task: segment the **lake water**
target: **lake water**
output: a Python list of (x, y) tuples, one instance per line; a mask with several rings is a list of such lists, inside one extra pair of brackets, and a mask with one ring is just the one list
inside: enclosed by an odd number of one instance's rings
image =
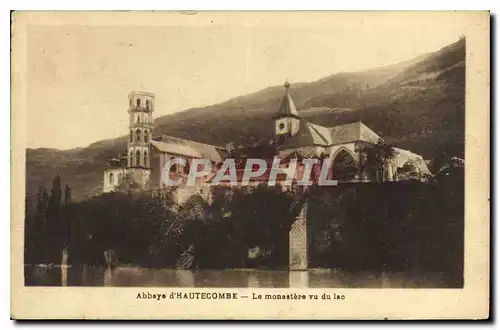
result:
[(112, 269), (87, 266), (57, 266), (53, 267), (41, 266), (25, 266), (25, 285), (30, 286), (106, 286), (129, 287), (242, 287), (269, 288), (365, 288), (440, 288), (447, 287), (444, 276), (403, 273), (382, 273), (376, 274), (364, 272), (353, 274), (338, 270), (314, 269), (302, 271), (255, 270), (249, 269), (213, 270), (193, 270), (155, 269), (122, 266)]

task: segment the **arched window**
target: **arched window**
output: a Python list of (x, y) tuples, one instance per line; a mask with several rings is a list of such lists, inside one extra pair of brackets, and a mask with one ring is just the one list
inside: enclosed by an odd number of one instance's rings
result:
[(114, 176), (113, 178), (113, 173), (111, 173), (113, 172), (109, 173), (109, 184), (112, 185), (113, 185), (114, 181), (113, 183)]
[(139, 108), (140, 108), (141, 104), (141, 102), (139, 98), (137, 98), (136, 103), (136, 107)]
[(146, 100), (146, 109), (149, 110), (150, 109), (150, 105), (149, 100)]
[(177, 172), (177, 168), (178, 164), (176, 163), (174, 163), (170, 168), (170, 172), (178, 173)]
[(397, 179), (400, 180), (415, 180), (419, 179), (420, 174), (418, 169), (412, 161), (407, 161), (402, 167), (397, 169)]
[(129, 166), (133, 166), (133, 152), (134, 151), (130, 150), (129, 157)]
[(140, 123), (140, 117), (138, 113), (136, 117), (136, 122), (139, 123)]
[(354, 180), (358, 171), (358, 167), (356, 162), (352, 155), (348, 151), (344, 150), (340, 150), (335, 157), (333, 161), (332, 168), (332, 179), (346, 182), (344, 181), (350, 181)]
[(144, 167), (148, 167), (148, 153), (145, 149), (143, 157), (144, 159), (143, 158), (143, 163)]
[(130, 142), (133, 142), (133, 132), (134, 131), (130, 130), (130, 135), (129, 139), (130, 137)]
[(137, 150), (136, 153), (136, 166), (140, 166), (141, 164), (141, 155), (140, 150)]
[(144, 133), (144, 142), (147, 143), (149, 142), (149, 134), (148, 130), (145, 130)]
[(136, 132), (136, 142), (140, 142), (141, 138), (141, 133), (140, 129), (137, 129)]
[(129, 103), (130, 108), (132, 108), (133, 104), (132, 98), (131, 100), (130, 98)]

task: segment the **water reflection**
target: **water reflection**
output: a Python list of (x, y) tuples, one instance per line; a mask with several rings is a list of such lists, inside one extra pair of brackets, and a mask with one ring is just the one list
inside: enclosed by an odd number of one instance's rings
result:
[(197, 270), (151, 269), (136, 267), (119, 267), (112, 269), (101, 267), (63, 265), (54, 267), (30, 266), (25, 266), (25, 283), (29, 286), (101, 286), (136, 287), (243, 287), (266, 288), (323, 288), (423, 288), (448, 287), (446, 279), (442, 276), (436, 275), (401, 273), (358, 273), (354, 274), (337, 270), (315, 269), (304, 271), (249, 270)]

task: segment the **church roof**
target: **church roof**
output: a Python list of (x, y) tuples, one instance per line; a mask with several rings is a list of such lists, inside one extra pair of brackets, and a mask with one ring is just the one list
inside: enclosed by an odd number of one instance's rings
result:
[[(211, 161), (218, 162), (222, 160), (221, 154), (225, 153), (225, 149), (220, 147), (202, 143), (190, 140), (183, 139), (171, 136), (163, 135), (162, 134), (161, 141), (152, 141), (153, 145), (158, 145), (157, 148), (161, 151), (166, 152), (170, 152), (167, 150), (172, 150), (171, 153), (175, 153), (180, 155), (184, 155), (189, 157), (198, 158), (210, 159)], [(173, 151), (181, 152), (185, 153), (177, 153)], [(156, 143), (154, 142), (161, 142), (160, 144)], [(162, 147), (165, 151), (161, 150)]]
[(283, 159), (292, 158), (304, 159), (313, 158), (318, 156), (317, 151), (315, 147), (307, 146), (306, 147), (302, 147), (294, 149), (281, 150), (278, 154), (279, 158)]
[(332, 144), (334, 145), (352, 142), (359, 141), (363, 141), (367, 142), (376, 143), (380, 138), (377, 134), (361, 122), (355, 122), (353, 123), (331, 127), (329, 129), (331, 134)]
[(297, 110), (295, 105), (290, 95), (289, 90), (290, 85), (287, 81), (285, 84), (286, 91), (282, 101), (279, 109), (275, 117), (275, 118), (284, 117), (290, 117), (290, 116), (299, 118), (300, 117)]
[(394, 165), (398, 168), (402, 168), (405, 164), (410, 163), (420, 170), (423, 173), (430, 175), (432, 175), (425, 162), (423, 158), (419, 155), (411, 152), (407, 150), (394, 147), (395, 154), (392, 161)]
[(294, 135), (287, 140), (284, 145), (279, 148), (283, 150), (286, 149), (297, 148), (305, 146), (327, 146), (331, 144), (331, 138), (328, 129), (308, 122), (304, 119), (300, 119), (299, 127), (299, 131)]
[(196, 150), (190, 146), (176, 143), (169, 143), (158, 141), (151, 141), (152, 146), (156, 148), (158, 151), (166, 153), (173, 154), (195, 158), (203, 158), (201, 154)]
[(328, 128), (323, 126), (311, 123), (301, 118), (299, 124), (299, 131), (293, 136), (288, 139), (279, 149), (284, 150), (311, 146), (328, 146), (360, 141), (372, 143), (376, 143), (380, 138), (377, 134), (361, 122), (357, 122)]
[[(317, 141), (319, 142), (321, 140), (326, 145), (331, 145), (332, 143), (332, 138), (330, 130), (328, 128), (318, 125), (310, 123), (308, 123), (309, 127), (310, 127), (311, 131), (313, 131)], [(318, 143), (316, 144), (320, 144), (322, 143)]]

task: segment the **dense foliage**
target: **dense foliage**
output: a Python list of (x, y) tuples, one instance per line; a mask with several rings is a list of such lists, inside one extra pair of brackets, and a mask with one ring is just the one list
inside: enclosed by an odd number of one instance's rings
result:
[(67, 234), (68, 230), (67, 223), (62, 220), (61, 211), (61, 206), (66, 206), (71, 204), (71, 190), (67, 185), (63, 191), (60, 177), (56, 176), (52, 183), (52, 188), (50, 192), (43, 186), (39, 186), (36, 198), (36, 202), (34, 206), (30, 203), (27, 197), (25, 201), (25, 228), (24, 232), (25, 238), (25, 263), (42, 263), (46, 264), (55, 263), (59, 263), (61, 259), (61, 250), (67, 243)]
[(288, 268), (289, 228), (307, 200), (309, 268), (338, 268), (349, 272), (364, 271), (412, 271), (442, 274), (451, 286), (463, 285), (464, 219), (464, 168), (461, 159), (453, 159), (438, 174), (432, 183), (408, 182), (396, 182), (344, 184), (334, 187), (312, 187), (304, 192), (283, 192), (280, 187), (213, 187), (210, 198), (194, 195), (181, 205), (174, 204), (173, 191), (168, 191), (161, 196), (148, 193), (108, 193), (80, 203), (71, 203), (70, 191), (67, 187), (62, 198), (60, 179), (55, 178), (50, 195), (45, 189), (40, 189), (37, 208), (26, 213), (26, 263), (60, 263), (62, 248), (68, 248), (70, 264), (84, 264), (105, 265), (105, 251), (112, 251), (119, 263), (158, 268), (164, 267), (213, 269), (232, 268)]
[[(38, 211), (31, 217), (27, 211), (26, 224), (26, 263), (45, 263), (47, 248), (54, 252), (49, 263), (58, 264), (61, 259), (61, 250), (66, 246), (69, 252), (69, 262), (73, 264), (90, 264), (101, 265), (105, 263), (104, 252), (111, 250), (121, 264), (132, 264), (146, 267), (217, 268), (250, 267), (258, 260), (260, 264), (273, 264), (287, 265), (287, 234), (300, 205), (294, 194), (283, 192), (279, 189), (261, 186), (253, 188), (214, 188), (212, 204), (199, 195), (194, 195), (182, 205), (175, 205), (172, 193), (157, 198), (148, 193), (109, 193), (78, 203), (69, 203), (60, 208), (57, 225), (58, 231), (51, 233), (47, 230), (37, 232), (39, 228), (45, 226)], [(253, 248), (260, 252), (249, 257), (248, 250)], [(42, 244), (44, 249), (33, 249)]]
[(338, 268), (349, 271), (408, 271), (441, 274), (450, 286), (461, 286), (463, 282), (464, 226), (464, 196), (463, 169), (455, 168), (454, 174), (439, 176), (434, 183), (406, 182), (391, 182), (354, 185), (347, 184), (338, 186), (333, 189), (317, 187), (310, 192), (309, 205), (309, 248), (310, 267)]
[(299, 195), (281, 191), (278, 187), (270, 188), (266, 186), (259, 186), (254, 188), (250, 187), (231, 189), (220, 187), (214, 188), (214, 198), (211, 208), (212, 218), (198, 238), (197, 258), (201, 268), (258, 267), (288, 267), (288, 234), (292, 223), (300, 208), (302, 201)]

